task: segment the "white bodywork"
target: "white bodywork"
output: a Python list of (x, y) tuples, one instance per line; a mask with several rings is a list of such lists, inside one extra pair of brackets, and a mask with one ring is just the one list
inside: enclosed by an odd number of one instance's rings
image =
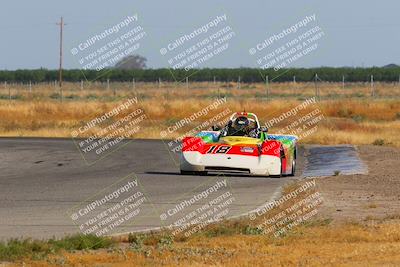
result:
[(281, 162), (279, 157), (267, 155), (256, 156), (252, 156), (228, 154), (202, 154), (197, 151), (187, 151), (182, 153), (181, 160), (181, 164), (180, 168), (184, 171), (206, 171), (206, 167), (227, 168), (237, 169), (238, 168), (244, 169), (248, 169), (251, 174), (258, 175), (280, 175), (281, 171)]

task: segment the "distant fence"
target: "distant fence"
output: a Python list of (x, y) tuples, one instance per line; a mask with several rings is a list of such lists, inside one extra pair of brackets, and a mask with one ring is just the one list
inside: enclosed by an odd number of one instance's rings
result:
[[(372, 74), (374, 81), (389, 82), (400, 82), (400, 67), (348, 68), (335, 68), (321, 67), (319, 68), (304, 68), (282, 69), (276, 71), (272, 69), (238, 68), (228, 69), (224, 68), (202, 69), (197, 69), (186, 71), (182, 69), (168, 69), (164, 68), (158, 69), (130, 70), (108, 69), (100, 71), (90, 70), (81, 71), (77, 69), (67, 70), (63, 70), (63, 79), (68, 82), (93, 81), (129, 82), (133, 80), (144, 82), (153, 82), (161, 80), (167, 82), (184, 82), (188, 79), (193, 82), (216, 81), (222, 81), (248, 83), (254, 83), (265, 82), (267, 76), (270, 81), (277, 82), (288, 82), (294, 80), (298, 82), (305, 82), (313, 80), (316, 73), (321, 80), (332, 82), (369, 82)], [(52, 82), (58, 79), (58, 70), (37, 69), (31, 70), (0, 71), (0, 82), (7, 82), (11, 83), (20, 82), (27, 83)]]
[(301, 98), (314, 96), (318, 99), (357, 98), (370, 98), (374, 99), (385, 98), (390, 98), (400, 99), (400, 85), (399, 81), (391, 82), (384, 82), (376, 81), (374, 75), (370, 75), (368, 81), (358, 82), (349, 82), (344, 79), (338, 82), (325, 81), (317, 73), (308, 82), (299, 82), (296, 76), (292, 77), (291, 81), (280, 82), (279, 79), (270, 79), (267, 75), (262, 82), (244, 83), (240, 76), (234, 81), (222, 81), (216, 78), (208, 81), (193, 81), (188, 78), (180, 82), (165, 81), (160, 78), (151, 82), (138, 81), (134, 78), (127, 82), (114, 82), (110, 80), (89, 82), (82, 80), (78, 82), (66, 82), (61, 88), (56, 80), (49, 82), (12, 82), (4, 81), (0, 86), (0, 99), (16, 100), (46, 98), (63, 100), (68, 99), (72, 100), (83, 99), (100, 99), (99, 95), (110, 97), (123, 97), (134, 94), (147, 98), (164, 97), (169, 99), (195, 97), (201, 98), (222, 97), (241, 99), (250, 98), (264, 100), (279, 98)]

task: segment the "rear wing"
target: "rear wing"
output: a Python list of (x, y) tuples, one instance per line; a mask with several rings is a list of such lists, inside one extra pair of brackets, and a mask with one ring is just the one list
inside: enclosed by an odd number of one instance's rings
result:
[(299, 139), (297, 136), (293, 135), (288, 135), (272, 134), (267, 134), (267, 138), (270, 140), (284, 141), (285, 140), (295, 142)]

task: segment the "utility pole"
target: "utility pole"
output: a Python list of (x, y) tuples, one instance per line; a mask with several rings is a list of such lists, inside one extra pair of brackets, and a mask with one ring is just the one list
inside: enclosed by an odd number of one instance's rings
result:
[(63, 28), (65, 25), (63, 19), (63, 17), (61, 17), (60, 22), (55, 24), (60, 25), (60, 43), (59, 60), (59, 86), (61, 89), (62, 85), (62, 71), (63, 53)]
[[(9, 85), (8, 88), (9, 101), (11, 101), (11, 88)], [(7, 82), (5, 82), (5, 86), (7, 87)]]
[(346, 88), (345, 87), (345, 77), (346, 76), (342, 75), (342, 89)]
[(374, 82), (374, 76), (372, 75), (370, 76), (371, 90), (371, 97), (375, 97), (375, 93)]
[(293, 96), (297, 95), (296, 94), (296, 77), (294, 74), (293, 79)]

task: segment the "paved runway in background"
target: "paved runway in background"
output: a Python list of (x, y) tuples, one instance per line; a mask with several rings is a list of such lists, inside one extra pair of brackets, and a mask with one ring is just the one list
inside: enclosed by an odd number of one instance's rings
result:
[[(281, 187), (292, 178), (279, 178), (253, 177), (243, 175), (222, 175), (212, 174), (201, 176), (180, 175), (177, 163), (178, 155), (168, 151), (165, 143), (160, 140), (132, 140), (125, 143), (116, 151), (96, 160), (84, 160), (73, 140), (67, 139), (24, 138), (0, 138), (0, 239), (20, 237), (46, 238), (80, 232), (79, 226), (85, 221), (71, 219), (71, 215), (95, 200), (113, 192), (130, 181), (135, 180), (139, 182), (141, 192), (145, 193), (146, 200), (140, 207), (140, 213), (131, 219), (129, 223), (120, 225), (114, 229), (112, 233), (146, 229), (168, 225), (185, 213), (172, 216), (164, 221), (160, 219), (184, 199), (188, 199), (221, 182), (226, 181), (230, 194), (235, 200), (229, 205), (229, 216), (236, 216), (247, 212), (278, 196)], [(116, 199), (109, 202), (90, 215), (93, 216), (106, 209), (114, 206), (122, 199)], [(304, 172), (304, 149), (300, 149), (299, 154), (298, 175)]]

